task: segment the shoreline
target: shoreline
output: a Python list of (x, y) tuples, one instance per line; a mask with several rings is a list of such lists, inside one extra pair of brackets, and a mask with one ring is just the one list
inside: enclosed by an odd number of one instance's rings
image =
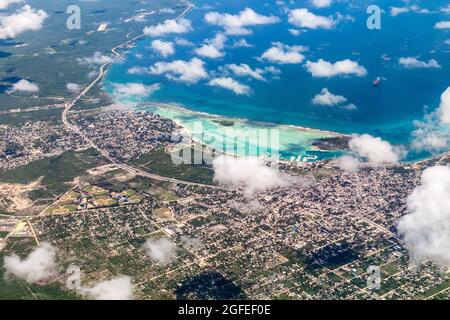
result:
[[(235, 123), (232, 126), (237, 123), (243, 125), (247, 125), (264, 128), (275, 128), (292, 130), (305, 133), (323, 135), (326, 137), (350, 137), (353, 135), (329, 130), (318, 129), (296, 125), (282, 124), (252, 120), (244, 118), (231, 117), (203, 112), (190, 109), (176, 102), (155, 102), (150, 101), (137, 105), (133, 108), (138, 109), (145, 110), (146, 106), (149, 108), (163, 108), (198, 117), (206, 120), (219, 121), (231, 121)], [(438, 154), (431, 154), (427, 156), (412, 160), (408, 160), (400, 161), (399, 164), (418, 164), (435, 159), (439, 159), (446, 156), (450, 151), (446, 151)], [(128, 50), (121, 53), (117, 52), (118, 49), (125, 48), (128, 44), (137, 42), (146, 37), (145, 34), (141, 34), (110, 50), (117, 57), (128, 55)], [(176, 17), (172, 20), (177, 20), (182, 18), (188, 14), (195, 6), (190, 2), (186, 0), (180, 2), (186, 4), (186, 8)], [(305, 150), (305, 152), (311, 151), (324, 153), (339, 152), (346, 152), (342, 149), (330, 150), (323, 150), (314, 146), (311, 144), (309, 150)], [(182, 125), (178, 119), (168, 118), (177, 123), (192, 139), (196, 138), (189, 134), (189, 129)], [(324, 159), (317, 159), (312, 162), (318, 162), (336, 159), (333, 157)], [(99, 81), (102, 82), (107, 71), (107, 68), (102, 76), (99, 75)], [(108, 91), (103, 88), (103, 91), (110, 95)], [(108, 67), (109, 63), (101, 67)]]
[(250, 119), (235, 117), (231, 117), (203, 112), (190, 109), (175, 102), (154, 102), (150, 101), (142, 104), (137, 105), (137, 109), (142, 109), (148, 107), (152, 108), (152, 106), (170, 109), (184, 113), (190, 115), (207, 118), (208, 119), (222, 121), (231, 121), (242, 124), (247, 124), (255, 126), (268, 128), (272, 127), (273, 128), (290, 129), (302, 132), (310, 133), (314, 133), (332, 136), (333, 137), (351, 137), (351, 135), (346, 134), (328, 130), (317, 129), (303, 126), (292, 125), (286, 124), (279, 124), (275, 123), (251, 120)]

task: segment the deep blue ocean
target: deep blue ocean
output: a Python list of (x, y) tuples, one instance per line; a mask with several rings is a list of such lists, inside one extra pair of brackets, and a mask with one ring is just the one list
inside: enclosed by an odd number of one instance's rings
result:
[[(381, 137), (395, 144), (408, 145), (413, 127), (413, 121), (422, 119), (425, 111), (432, 111), (439, 106), (440, 96), (450, 84), (450, 44), (446, 43), (450, 36), (450, 29), (434, 29), (436, 21), (450, 20), (450, 15), (438, 10), (450, 2), (444, 0), (422, 1), (410, 1), (410, 5), (417, 3), (422, 9), (426, 8), (429, 12), (414, 10), (394, 16), (390, 16), (390, 6), (403, 7), (405, 3), (399, 0), (380, 1), (372, 0), (336, 1), (328, 8), (318, 9), (311, 6), (309, 1), (285, 1), (289, 9), (306, 8), (318, 15), (335, 17), (338, 12), (353, 19), (343, 19), (331, 30), (318, 29), (305, 31), (296, 36), (287, 31), (294, 26), (289, 24), (287, 14), (276, 1), (236, 0), (201, 1), (193, 0), (196, 7), (185, 17), (192, 21), (193, 31), (182, 35), (170, 35), (160, 38), (169, 42), (180, 36), (196, 46), (176, 46), (176, 54), (163, 59), (150, 49), (150, 37), (141, 41), (127, 54), (124, 62), (114, 65), (108, 73), (104, 83), (107, 90), (114, 83), (142, 82), (147, 84), (160, 83), (162, 87), (146, 99), (150, 101), (174, 102), (196, 111), (263, 122), (301, 126), (344, 133), (367, 133)], [(218, 59), (202, 58), (209, 72), (216, 72), (221, 66), (232, 63), (238, 64), (245, 63), (254, 68), (262, 68), (272, 65), (282, 70), (279, 78), (267, 82), (238, 78), (239, 81), (251, 87), (252, 95), (237, 95), (230, 91), (208, 86), (206, 81), (190, 85), (170, 80), (163, 76), (128, 74), (127, 69), (137, 66), (148, 67), (159, 61), (188, 60), (196, 56), (193, 49), (223, 30), (220, 26), (211, 26), (204, 22), (204, 14), (211, 11), (236, 14), (248, 6), (261, 14), (278, 16), (280, 23), (251, 27), (253, 34), (244, 36), (229, 36), (225, 50), (225, 57)], [(354, 60), (367, 69), (368, 73), (365, 77), (349, 76), (339, 76), (328, 78), (313, 78), (303, 65), (306, 60), (315, 61), (322, 59), (332, 62), (345, 59)], [(271, 42), (281, 42), (287, 45), (305, 45), (309, 49), (302, 53), (307, 57), (303, 63), (292, 65), (277, 65), (258, 60), (262, 53), (271, 46)], [(311, 101), (323, 88), (328, 88), (332, 93), (344, 96), (356, 106), (357, 110), (347, 110), (335, 107), (313, 105)], [(377, 4), (383, 9), (381, 30), (369, 30), (366, 26), (367, 14), (366, 9), (369, 4)], [(399, 65), (400, 57), (415, 57), (424, 62), (434, 58), (442, 68), (407, 69)], [(233, 42), (244, 38), (252, 47), (232, 48)], [(378, 76), (384, 80), (375, 88), (372, 83)]]

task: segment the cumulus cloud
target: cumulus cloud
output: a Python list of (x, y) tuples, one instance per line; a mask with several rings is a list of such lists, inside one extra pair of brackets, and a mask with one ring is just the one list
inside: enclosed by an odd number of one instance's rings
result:
[(93, 65), (101, 65), (109, 63), (111, 63), (115, 60), (110, 56), (104, 55), (97, 51), (91, 57), (79, 58), (77, 60), (79, 63)]
[(10, 90), (10, 92), (18, 92), (16, 91), (24, 92), (35, 93), (39, 91), (39, 86), (36, 84), (24, 79), (22, 79), (16, 83), (15, 82)]
[(172, 42), (168, 41), (157, 40), (153, 40), (151, 43), (151, 48), (156, 52), (162, 56), (167, 57), (174, 54), (175, 52), (174, 44)]
[(222, 185), (237, 187), (244, 187), (246, 195), (251, 195), (255, 193), (286, 186), (292, 183), (293, 181), (292, 177), (283, 174), (272, 168), (267, 166), (261, 158), (255, 157), (242, 157), (238, 158), (227, 156), (220, 156), (213, 161), (214, 177), (215, 181)]
[(224, 34), (220, 33), (213, 38), (213, 39), (204, 41), (207, 42), (201, 46), (202, 47), (196, 49), (195, 52), (197, 55), (208, 58), (215, 59), (225, 56), (225, 53), (222, 51), (224, 47), (227, 40), (227, 38)]
[(441, 100), (440, 105), (438, 111), (441, 121), (445, 124), (450, 125), (450, 87), (448, 87), (441, 96)]
[(66, 86), (67, 89), (72, 92), (77, 92), (81, 91), (81, 86), (79, 84), (73, 83), (67, 83)]
[(210, 86), (219, 87), (229, 90), (233, 92), (237, 95), (249, 95), (251, 91), (250, 87), (246, 85), (241, 83), (230, 77), (218, 77), (220, 78), (215, 78), (210, 80), (209, 83)]
[(260, 25), (266, 25), (280, 22), (278, 18), (274, 16), (266, 16), (256, 13), (252, 8), (246, 8), (240, 12), (236, 15), (228, 14), (229, 13), (224, 14), (217, 12), (210, 12), (205, 15), (205, 21), (209, 24), (223, 27), (227, 35), (245, 35), (253, 33), (248, 27)]
[(302, 32), (302, 31), (298, 29), (294, 29), (290, 28), (289, 30), (288, 28), (289, 33), (294, 36), (298, 36), (303, 33)]
[(311, 0), (311, 3), (317, 8), (325, 8), (331, 6), (332, 2), (332, 0)]
[(426, 169), (423, 173), (421, 179), (421, 183), (409, 196), (407, 200), (407, 214), (401, 218), (398, 224), (398, 231), (402, 235), (411, 257), (414, 262), (421, 262), (426, 259), (429, 259), (440, 265), (450, 266), (450, 260), (450, 167), (438, 166)]
[(402, 158), (404, 154), (402, 149), (394, 146), (378, 137), (374, 137), (367, 134), (361, 135), (354, 135), (349, 142), (349, 146), (352, 151), (358, 156), (366, 160), (373, 165), (379, 165), (389, 163), (396, 163)]
[(307, 48), (303, 46), (289, 46), (284, 44), (280, 42), (273, 42), (271, 47), (261, 55), (260, 59), (266, 60), (273, 63), (282, 64), (298, 64), (302, 62), (306, 58), (301, 52), (307, 51)]
[(25, 5), (14, 13), (9, 15), (0, 14), (0, 39), (7, 39), (14, 38), (20, 34), (27, 31), (36, 31), (41, 29), (48, 15), (44, 10), (37, 10), (32, 8), (28, 5)]
[(316, 62), (307, 61), (306, 66), (307, 71), (311, 73), (313, 77), (332, 77), (341, 75), (346, 76), (353, 75), (361, 77), (367, 75), (367, 70), (357, 62), (347, 59), (331, 63), (322, 59), (320, 59)]
[(450, 86), (441, 94), (440, 105), (434, 112), (426, 115), (423, 121), (415, 121), (414, 123), (415, 129), (412, 134), (412, 146), (415, 150), (420, 151), (437, 152), (446, 151), (450, 145), (450, 131), (449, 127), (450, 123)]
[(316, 15), (307, 9), (303, 8), (301, 9), (295, 9), (290, 11), (288, 20), (291, 24), (301, 28), (313, 29), (317, 29), (321, 28), (326, 29), (330, 29), (334, 27), (336, 23), (332, 18)]
[(195, 44), (190, 41), (186, 39), (182, 38), (177, 38), (176, 37), (175, 42), (177, 45), (187, 47), (192, 46)]
[(234, 41), (232, 45), (232, 48), (251, 48), (255, 46), (249, 43), (248, 43), (246, 39), (241, 39)]
[(144, 249), (151, 260), (155, 261), (161, 265), (166, 265), (176, 258), (177, 252), (177, 247), (175, 243), (168, 239), (164, 238), (160, 239), (150, 239), (146, 241), (144, 245)]
[(313, 98), (312, 102), (314, 105), (327, 106), (335, 106), (346, 102), (347, 100), (344, 96), (336, 95), (331, 93), (327, 88), (323, 88), (320, 93)]
[(169, 34), (181, 34), (186, 33), (192, 30), (191, 24), (190, 20), (182, 18), (183, 19), (176, 20), (170, 19), (166, 20), (162, 23), (152, 26), (144, 27), (143, 33), (148, 36), (155, 37), (163, 36)]
[(263, 75), (268, 71), (264, 69), (257, 68), (253, 70), (249, 65), (243, 63), (238, 65), (236, 64), (229, 64), (224, 67), (225, 70), (228, 70), (232, 72), (235, 76), (242, 77), (248, 77), (261, 81), (266, 81), (265, 77)]
[(133, 285), (130, 277), (126, 276), (120, 276), (109, 280), (103, 281), (98, 283), (91, 287), (87, 288), (81, 288), (80, 293), (89, 297), (96, 300), (134, 300)]
[(431, 12), (427, 9), (423, 9), (421, 8), (417, 5), (410, 5), (412, 6), (396, 7), (391, 7), (390, 10), (390, 15), (393, 16), (397, 16), (401, 14), (406, 13), (412, 12), (424, 14), (425, 13), (429, 13)]
[(160, 84), (145, 85), (140, 83), (127, 83), (125, 84), (113, 84), (114, 90), (114, 94), (118, 96), (131, 97), (139, 98), (140, 97), (145, 97), (160, 89)]
[(21, 3), (25, 1), (23, 0), (0, 0), (0, 10), (2, 9), (6, 9), (8, 7), (12, 4), (17, 3)]
[(211, 44), (204, 44), (199, 48), (195, 49), (195, 53), (200, 56), (208, 58), (215, 59), (223, 57), (225, 54)]
[(336, 160), (338, 167), (343, 171), (350, 173), (356, 172), (361, 164), (359, 159), (351, 156), (345, 156), (338, 158), (337, 161)]
[(18, 256), (14, 254), (10, 256), (6, 256), (4, 259), (4, 267), (6, 271), (6, 275), (12, 275), (24, 280), (29, 283), (35, 283), (49, 278), (53, 276), (57, 275), (57, 268), (56, 257), (57, 249), (48, 243), (43, 243), (35, 249), (24, 259), (22, 259)]
[(399, 59), (399, 63), (404, 67), (409, 69), (424, 68), (441, 68), (441, 66), (435, 59), (431, 59), (427, 61), (421, 61), (414, 57), (403, 57)]
[(248, 201), (242, 202), (234, 200), (228, 202), (228, 205), (230, 208), (240, 212), (241, 213), (255, 213), (264, 209), (264, 207), (258, 200), (252, 199), (253, 200), (248, 199)]
[(446, 6), (441, 8), (440, 11), (441, 11), (447, 14), (450, 14), (450, 4), (449, 4)]
[(208, 73), (205, 68), (205, 62), (197, 58), (193, 58), (189, 61), (177, 60), (170, 62), (158, 62), (148, 69), (147, 72), (152, 74), (161, 75), (165, 75), (169, 79), (190, 84), (196, 83), (208, 77)]
[(450, 21), (439, 21), (441, 22), (437, 22), (434, 27), (436, 29), (450, 29)]
[(412, 138), (411, 147), (415, 150), (420, 152), (425, 151), (432, 153), (442, 152), (447, 150), (450, 143), (450, 135), (447, 128), (441, 126), (438, 120), (436, 119), (435, 114), (430, 114), (422, 121), (415, 121), (414, 123), (415, 129), (412, 134)]

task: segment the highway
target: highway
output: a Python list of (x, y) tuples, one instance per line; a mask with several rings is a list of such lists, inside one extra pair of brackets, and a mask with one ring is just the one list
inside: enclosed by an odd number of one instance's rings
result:
[[(134, 167), (120, 161), (110, 156), (110, 155), (107, 151), (100, 148), (89, 138), (82, 132), (78, 126), (69, 122), (68, 115), (70, 111), (80, 99), (86, 95), (96, 84), (102, 80), (107, 70), (107, 66), (113, 63), (110, 61), (100, 66), (99, 73), (97, 77), (72, 100), (66, 104), (62, 114), (62, 121), (67, 128), (81, 136), (87, 143), (89, 145), (100, 153), (103, 157), (123, 170), (133, 175), (140, 176), (159, 181), (174, 183), (220, 189), (225, 189), (221, 187), (191, 182), (176, 179), (153, 174), (143, 170)], [(117, 50), (146, 36), (143, 34), (130, 40), (111, 49), (111, 51), (116, 57), (120, 57), (120, 54)], [(191, 3), (184, 1), (188, 7), (177, 17), (175, 19), (181, 19), (194, 7)]]

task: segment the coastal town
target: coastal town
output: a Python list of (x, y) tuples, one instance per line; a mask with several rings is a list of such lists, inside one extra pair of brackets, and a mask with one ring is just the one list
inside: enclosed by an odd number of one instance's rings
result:
[[(143, 299), (174, 298), (187, 294), (193, 297), (202, 297), (201, 283), (184, 283), (193, 275), (220, 278), (224, 288), (206, 288), (213, 297), (263, 299), (376, 299), (445, 298), (449, 295), (450, 275), (434, 265), (413, 268), (409, 263), (408, 253), (396, 229), (397, 222), (406, 212), (406, 199), (418, 183), (422, 170), (435, 164), (450, 165), (450, 156), (445, 155), (424, 162), (378, 167), (364, 167), (354, 173), (340, 172), (331, 159), (311, 164), (294, 161), (283, 163), (280, 167), (288, 174), (302, 178), (302, 183), (258, 193), (250, 199), (240, 187), (219, 189), (213, 187), (157, 181), (127, 172), (116, 165), (104, 163), (89, 170), (89, 174), (73, 181), (71, 188), (55, 198), (38, 214), (30, 216), (25, 208), (20, 216), (10, 212), (0, 217), (0, 248), (6, 255), (18, 242), (50, 243), (59, 249), (60, 257), (66, 264), (77, 263), (86, 276), (86, 281), (111, 277), (117, 274), (131, 274), (134, 280), (136, 296)], [(83, 134), (111, 155), (129, 163), (175, 144), (170, 137), (177, 127), (174, 123), (156, 115), (140, 112), (107, 110), (102, 112), (75, 113), (74, 119)], [(41, 123), (27, 124), (14, 130), (15, 153), (6, 150), (11, 142), (10, 135), (2, 135), (3, 157), (0, 161), (3, 171), (12, 170), (38, 159), (89, 147), (75, 134), (66, 134), (63, 127)], [(176, 245), (176, 254), (164, 265), (150, 261), (142, 246), (148, 239), (167, 239)], [(373, 290), (367, 287), (368, 269), (371, 265), (381, 269), (381, 286)], [(52, 144), (32, 143), (40, 137), (29, 132), (43, 132), (54, 137)], [(66, 275), (62, 273), (56, 279), (46, 280), (63, 283)]]
[[(80, 7), (67, 0), (39, 5), (0, 0), (0, 239), (0, 300), (92, 299), (101, 300), (450, 300), (450, 257), (448, 253), (450, 160), (450, 90), (444, 55), (450, 40), (436, 34), (448, 28), (448, 21), (437, 22), (411, 39), (409, 27), (407, 41), (374, 57), (362, 48), (373, 48), (375, 42), (357, 39), (354, 24), (366, 20), (366, 8), (343, 1), (308, 1), (304, 8), (294, 1), (276, 1), (259, 6), (254, 2), (235, 10), (220, 2), (204, 6), (185, 0), (125, 1), (83, 1)], [(426, 13), (430, 21), (436, 14), (447, 17), (450, 6), (426, 9), (416, 5), (383, 9), (390, 18)], [(415, 39), (434, 46), (423, 51), (433, 56), (427, 60), (414, 51), (403, 57)], [(317, 41), (311, 36), (318, 28), (331, 35)], [(402, 39), (403, 25), (398, 24), (391, 41)], [(413, 71), (436, 72), (436, 76), (409, 76)], [(13, 23), (31, 20), (34, 25), (16, 29)], [(408, 79), (404, 88), (394, 79)], [(391, 112), (396, 105), (398, 116)]]

